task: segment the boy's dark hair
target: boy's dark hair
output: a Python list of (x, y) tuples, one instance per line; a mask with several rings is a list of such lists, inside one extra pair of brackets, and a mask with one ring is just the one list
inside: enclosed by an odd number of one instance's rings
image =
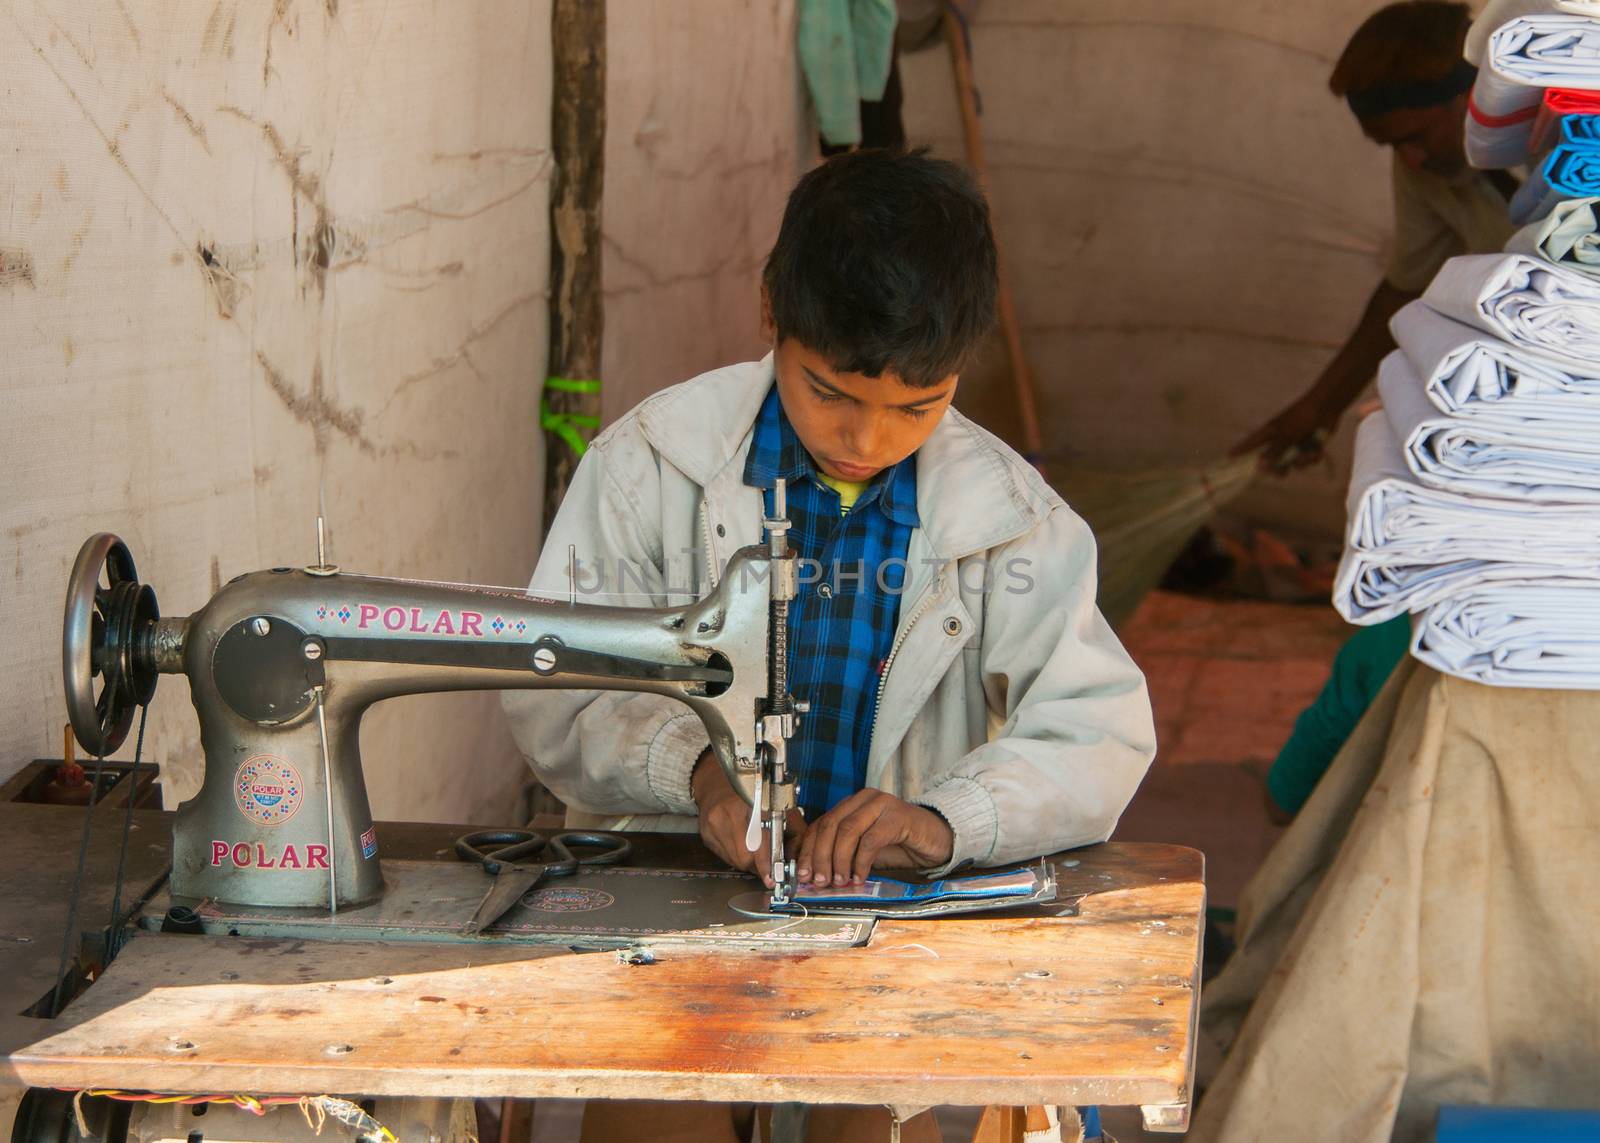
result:
[(1329, 78), (1329, 88), (1336, 97), (1348, 98), (1393, 85), (1427, 83), (1444, 79), (1462, 64), (1462, 49), (1472, 14), (1467, 4), (1448, 0), (1404, 0), (1379, 9), (1357, 29), (1342, 52)]
[(913, 152), (861, 150), (835, 156), (804, 175), (791, 193), (776, 242), (762, 274), (779, 340), (791, 338), (822, 355), (834, 369), (876, 377), (893, 370), (910, 386), (929, 387), (962, 368), (988, 332), (994, 320), (997, 291), (997, 256), (986, 202), (973, 176), (954, 164)]

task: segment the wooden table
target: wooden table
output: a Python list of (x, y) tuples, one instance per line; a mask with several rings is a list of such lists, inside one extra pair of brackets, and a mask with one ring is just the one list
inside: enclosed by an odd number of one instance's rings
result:
[[(1111, 843), (1057, 858), (1063, 901), (1082, 895), (1074, 915), (880, 922), (869, 944), (857, 949), (781, 954), (679, 947), (658, 951), (655, 964), (627, 964), (615, 954), (487, 945), (315, 943), (140, 932), (90, 988), (53, 1021), (16, 1016), (52, 984), (82, 813), (50, 807), (0, 806), (14, 876), (0, 913), (0, 969), (8, 1003), (0, 1027), (9, 1073), (24, 1085), (76, 1088), (103, 1086), (162, 1091), (777, 1101), (895, 1105), (1140, 1105), (1152, 1129), (1183, 1130), (1191, 1094), (1204, 886), (1200, 853), (1177, 846)], [(389, 824), (378, 827), (385, 855), (419, 857), (442, 853), (464, 826)], [(165, 815), (139, 814), (132, 884), (154, 885), (166, 852)], [(88, 890), (103, 925), (118, 837), (98, 820)], [(705, 859), (680, 839), (641, 837), (638, 862), (674, 867)]]

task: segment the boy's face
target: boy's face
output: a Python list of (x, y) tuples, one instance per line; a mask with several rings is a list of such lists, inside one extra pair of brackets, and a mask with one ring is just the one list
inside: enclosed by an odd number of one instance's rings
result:
[(953, 374), (931, 387), (912, 387), (891, 371), (877, 377), (834, 371), (821, 355), (791, 338), (780, 342), (775, 351), (777, 385), (786, 416), (818, 468), (834, 479), (862, 483), (914, 453), (932, 434), (955, 392), (959, 375)]

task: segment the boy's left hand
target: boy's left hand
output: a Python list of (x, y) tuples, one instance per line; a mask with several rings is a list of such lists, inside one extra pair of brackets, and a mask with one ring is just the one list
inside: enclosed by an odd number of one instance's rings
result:
[(954, 842), (952, 829), (941, 815), (877, 789), (864, 789), (840, 802), (807, 828), (796, 857), (796, 877), (801, 883), (842, 885), (863, 882), (875, 865), (888, 868), (923, 868), (941, 865), (950, 860)]

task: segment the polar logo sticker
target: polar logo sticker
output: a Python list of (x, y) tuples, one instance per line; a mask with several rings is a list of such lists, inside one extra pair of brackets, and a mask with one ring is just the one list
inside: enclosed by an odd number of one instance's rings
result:
[(602, 890), (577, 887), (553, 887), (534, 891), (521, 898), (521, 904), (530, 909), (541, 912), (566, 913), (597, 911), (608, 907), (615, 903), (615, 896)]
[(260, 825), (277, 826), (295, 815), (304, 800), (304, 787), (297, 769), (283, 757), (259, 753), (248, 758), (236, 770), (234, 789), (236, 805), (247, 819)]

